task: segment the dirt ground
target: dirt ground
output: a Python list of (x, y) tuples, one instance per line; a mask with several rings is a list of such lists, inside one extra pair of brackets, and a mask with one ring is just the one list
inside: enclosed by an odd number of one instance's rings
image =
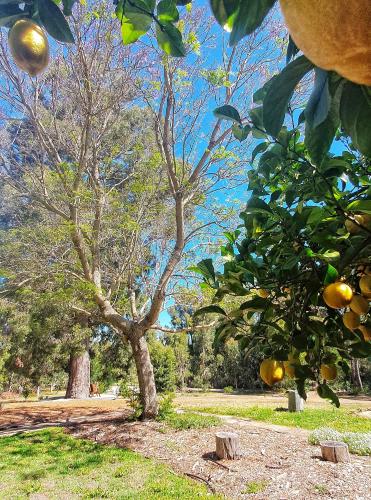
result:
[[(191, 407), (232, 406), (236, 406), (240, 407), (247, 406), (287, 406), (287, 396), (284, 392), (271, 393), (273, 392), (242, 394), (227, 394), (220, 392), (211, 391), (206, 393), (194, 392), (187, 392), (178, 394), (175, 401), (176, 405), (182, 407)], [(371, 410), (371, 397), (364, 395), (353, 396), (351, 395), (340, 395), (340, 400), (341, 406), (351, 409), (356, 409)], [(328, 408), (329, 404), (328, 400), (321, 399), (316, 392), (310, 391), (306, 403), (306, 407), (311, 408)]]
[[(371, 458), (352, 456), (349, 464), (334, 464), (320, 460), (320, 448), (309, 445), (307, 441), (308, 431), (223, 416), (221, 425), (210, 429), (177, 431), (172, 430), (157, 422), (127, 422), (129, 411), (124, 400), (105, 400), (96, 398), (85, 401), (55, 401), (7, 403), (0, 413), (0, 436), (24, 430), (37, 429), (52, 425), (62, 425), (74, 436), (87, 438), (103, 443), (130, 448), (147, 456), (168, 464), (175, 470), (207, 484), (211, 491), (224, 494), (229, 499), (251, 498), (256, 499), (310, 499), (321, 498), (364, 500), (371, 498)], [(222, 406), (268, 405), (281, 406), (288, 403), (284, 394), (232, 395), (219, 393), (197, 394), (180, 394), (176, 400), (177, 406)], [(222, 430), (236, 432), (240, 437), (242, 457), (235, 461), (217, 461), (214, 455), (215, 445), (215, 433)], [(371, 408), (371, 398), (347, 398), (341, 398), (344, 406), (366, 410)], [(317, 407), (323, 403), (316, 395), (310, 394), (307, 406)], [(254, 494), (249, 493), (252, 484), (261, 490)]]

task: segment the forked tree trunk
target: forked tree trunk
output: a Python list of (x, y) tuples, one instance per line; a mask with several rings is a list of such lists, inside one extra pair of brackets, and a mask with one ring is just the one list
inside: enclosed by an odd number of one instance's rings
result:
[(158, 406), (156, 388), (155, 384), (154, 373), (146, 340), (144, 336), (138, 338), (130, 339), (130, 341), (136, 366), (139, 385), (141, 403), (143, 408), (142, 419), (152, 419), (156, 417), (158, 413)]
[(90, 357), (87, 345), (85, 349), (80, 355), (75, 355), (71, 354), (69, 365), (69, 376), (66, 394), (66, 398), (79, 399), (84, 399), (89, 397), (90, 381)]

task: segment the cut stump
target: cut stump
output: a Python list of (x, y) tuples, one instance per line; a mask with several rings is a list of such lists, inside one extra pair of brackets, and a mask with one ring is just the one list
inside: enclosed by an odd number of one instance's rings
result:
[(348, 446), (346, 443), (334, 441), (325, 441), (320, 443), (322, 455), (323, 460), (330, 461), (336, 463), (346, 463), (350, 461)]
[(304, 410), (304, 401), (300, 396), (296, 390), (289, 390), (288, 393), (288, 411), (291, 412), (299, 412)]
[(223, 459), (235, 460), (241, 456), (240, 452), (239, 437), (237, 434), (229, 432), (220, 432), (215, 434), (216, 440), (216, 454), (218, 458)]

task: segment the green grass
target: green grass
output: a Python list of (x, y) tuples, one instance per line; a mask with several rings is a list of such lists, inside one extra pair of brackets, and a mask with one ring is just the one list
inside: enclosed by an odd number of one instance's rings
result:
[(183, 430), (194, 429), (207, 428), (219, 425), (222, 421), (217, 417), (200, 415), (195, 413), (189, 412), (183, 413), (173, 413), (166, 415), (162, 422), (166, 423), (170, 427), (177, 430)]
[(250, 481), (252, 482), (247, 483), (245, 491), (242, 493), (247, 494), (256, 494), (265, 490), (269, 483), (268, 481)]
[(174, 472), (168, 467), (146, 458), (130, 450), (100, 445), (91, 441), (78, 439), (69, 436), (61, 429), (51, 429), (8, 437), (0, 438), (0, 498), (8, 499), (12, 498), (23, 499), (35, 493), (51, 498), (99, 498), (144, 500), (149, 499), (216, 499), (221, 497), (208, 494), (206, 487)]
[(313, 430), (319, 427), (330, 427), (341, 432), (371, 432), (371, 419), (363, 417), (357, 416), (344, 409), (329, 408), (327, 409), (318, 409), (308, 408), (299, 413), (292, 413), (285, 411), (279, 411), (270, 407), (235, 407), (219, 406), (217, 407), (200, 407), (190, 408), (191, 410), (206, 413), (248, 418), (259, 421), (285, 426), (296, 427)]

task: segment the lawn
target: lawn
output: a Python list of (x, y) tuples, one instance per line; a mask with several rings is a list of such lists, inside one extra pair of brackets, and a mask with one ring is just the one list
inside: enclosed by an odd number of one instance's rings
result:
[(190, 499), (201, 498), (216, 499), (221, 497), (208, 494), (207, 487), (173, 472), (169, 467), (146, 458), (130, 450), (100, 445), (91, 441), (72, 438), (61, 429), (51, 428), (51, 429), (8, 437), (0, 438), (0, 498), (26, 498), (35, 493), (52, 498), (77, 498), (144, 499)]
[(302, 428), (312, 430), (321, 427), (329, 427), (337, 430), (341, 432), (371, 432), (371, 419), (352, 414), (349, 410), (332, 408), (324, 409), (322, 408), (318, 409), (308, 408), (299, 413), (290, 413), (287, 411), (270, 407), (260, 407), (256, 406), (248, 407), (235, 407), (221, 406), (203, 407), (186, 408), (199, 412), (247, 418), (279, 425)]

